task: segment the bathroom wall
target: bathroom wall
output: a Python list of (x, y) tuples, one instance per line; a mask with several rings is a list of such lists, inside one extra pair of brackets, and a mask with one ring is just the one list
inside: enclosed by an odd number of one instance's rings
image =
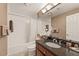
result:
[(52, 31), (52, 36), (57, 37), (64, 39), (66, 39), (66, 16), (79, 12), (79, 9), (74, 9), (74, 10), (67, 12), (63, 14), (59, 15), (55, 17), (52, 17), (51, 20), (52, 29), (57, 28), (58, 28), (59, 32), (60, 33), (53, 33)]
[[(0, 3), (0, 26), (3, 25), (7, 26), (7, 4), (6, 3), (4, 4), (5, 3)], [(7, 55), (7, 37), (6, 36), (1, 38), (0, 39), (0, 56)]]
[[(38, 30), (37, 30), (39, 34), (44, 35), (50, 35), (51, 31), (51, 17), (49, 16), (40, 16), (38, 19)], [(45, 30), (45, 25), (49, 25), (49, 30), (46, 34)]]

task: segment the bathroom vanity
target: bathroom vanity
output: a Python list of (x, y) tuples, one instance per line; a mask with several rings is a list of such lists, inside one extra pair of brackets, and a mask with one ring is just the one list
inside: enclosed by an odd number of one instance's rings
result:
[(58, 48), (51, 47), (45, 44), (47, 42), (49, 42), (54, 43), (52, 42), (49, 40), (50, 41), (42, 40), (37, 40), (36, 43), (36, 56), (79, 56), (79, 52), (73, 51), (73, 50), (62, 46)]
[(36, 55), (39, 56), (49, 56), (47, 55), (53, 56), (55, 54), (52, 53), (42, 45), (38, 43), (36, 43)]

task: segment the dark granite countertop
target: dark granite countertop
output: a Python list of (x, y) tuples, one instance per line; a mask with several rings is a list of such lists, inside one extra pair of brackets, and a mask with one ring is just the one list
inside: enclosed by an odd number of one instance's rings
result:
[[(57, 56), (79, 56), (79, 53), (67, 48), (61, 46), (61, 48), (53, 48), (46, 45), (45, 42), (49, 42), (45, 40), (36, 40), (37, 43), (41, 45), (52, 53), (56, 55)], [(50, 39), (49, 41), (51, 42)]]

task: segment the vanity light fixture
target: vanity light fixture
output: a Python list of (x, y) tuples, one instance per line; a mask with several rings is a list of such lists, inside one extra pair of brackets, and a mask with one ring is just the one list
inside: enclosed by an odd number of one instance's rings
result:
[(46, 11), (45, 7), (44, 9), (41, 10), (43, 14), (44, 13), (46, 12)]
[(48, 4), (46, 7), (47, 10), (50, 10), (51, 9), (53, 5), (52, 4)]
[(41, 10), (43, 14), (49, 11), (59, 5), (61, 3), (49, 3)]

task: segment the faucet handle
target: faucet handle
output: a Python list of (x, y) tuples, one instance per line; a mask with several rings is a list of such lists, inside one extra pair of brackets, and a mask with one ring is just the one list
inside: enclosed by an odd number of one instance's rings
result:
[(74, 47), (78, 48), (78, 44), (74, 44)]
[(71, 47), (72, 44), (70, 42), (66, 42), (66, 47)]

